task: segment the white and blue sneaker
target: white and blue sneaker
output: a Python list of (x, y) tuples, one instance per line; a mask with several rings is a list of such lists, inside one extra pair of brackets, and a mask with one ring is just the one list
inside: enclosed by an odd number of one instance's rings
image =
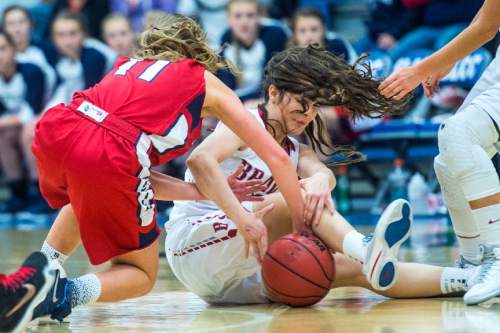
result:
[(464, 300), (465, 304), (472, 305), (482, 303), (500, 295), (500, 243), (489, 243), (487, 244), (482, 244), (480, 247), (483, 258), (481, 264), (477, 270), (469, 280), (471, 286), (464, 296)]
[(55, 275), (54, 281), (51, 288), (46, 297), (34, 310), (32, 319), (42, 323), (50, 323), (55, 321), (62, 322), (71, 312), (71, 307), (68, 300), (68, 282), (66, 274), (64, 270), (57, 260), (53, 260), (49, 263)]
[(367, 242), (366, 256), (363, 265), (363, 270), (367, 279), (373, 288), (381, 291), (389, 289), (393, 286), (396, 281), (397, 275), (397, 258), (400, 246), (409, 236), (413, 218), (410, 204), (406, 200), (398, 199), (388, 205), (382, 214), (376, 226), (372, 238)]

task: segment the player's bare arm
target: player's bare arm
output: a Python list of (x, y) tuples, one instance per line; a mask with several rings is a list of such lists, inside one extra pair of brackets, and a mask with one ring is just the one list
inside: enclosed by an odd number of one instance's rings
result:
[(386, 79), (380, 86), (380, 90), (384, 96), (400, 99), (417, 87), (420, 83), (425, 81), (427, 86), (423, 85), (427, 95), (432, 95), (432, 88), (436, 86), (443, 77), (446, 76), (453, 67), (455, 63), (486, 43), (494, 38), (500, 26), (500, 1), (496, 0), (486, 0), (475, 18), (469, 26), (445, 46), (415, 66), (400, 69)]
[(296, 227), (302, 225), (304, 220), (304, 204), (301, 195), (296, 171), (286, 153), (265, 129), (260, 126), (257, 122), (244, 108), (237, 96), (219, 80), (213, 75), (206, 71), (205, 78), (207, 83), (205, 106), (209, 107), (207, 111), (218, 118), (224, 123), (256, 152), (269, 167), (273, 174), (274, 178), (290, 209), (293, 220)]

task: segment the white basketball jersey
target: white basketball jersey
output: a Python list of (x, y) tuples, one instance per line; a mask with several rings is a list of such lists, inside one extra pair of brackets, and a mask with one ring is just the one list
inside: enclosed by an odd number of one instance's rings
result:
[[(221, 162), (220, 166), (223, 172), (226, 177), (236, 171), (241, 164), (243, 164), (243, 170), (237, 177), (241, 180), (261, 180), (266, 187), (264, 191), (257, 193), (263, 195), (269, 194), (277, 191), (278, 189), (270, 170), (267, 166), (257, 155), (252, 149), (247, 148), (243, 150), (235, 152), (231, 157)], [(213, 201), (201, 200), (199, 201), (174, 201), (174, 206), (170, 215), (170, 222), (194, 216), (201, 216), (212, 211), (220, 210)], [(297, 167), (299, 156), (299, 143), (295, 138), (288, 137), (284, 148), (288, 153), (294, 166)], [(260, 116), (258, 110), (248, 110), (264, 128), (265, 125)], [(188, 182), (194, 182), (194, 179), (189, 169), (187, 169), (184, 180)]]

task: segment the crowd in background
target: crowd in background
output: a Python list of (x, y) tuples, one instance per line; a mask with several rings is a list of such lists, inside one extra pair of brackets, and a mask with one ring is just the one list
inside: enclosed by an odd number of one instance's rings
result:
[[(133, 57), (137, 34), (145, 29), (154, 28), (154, 17), (168, 13), (178, 13), (196, 18), (205, 30), (210, 44), (240, 69), (241, 74), (237, 76), (222, 71), (219, 76), (251, 108), (262, 102), (260, 84), (265, 64), (274, 53), (289, 47), (318, 43), (352, 64), (363, 52), (379, 52), (388, 56), (393, 62), (416, 49), (436, 50), (457, 35), (473, 18), (483, 0), (379, 0), (363, 1), (370, 14), (366, 22), (366, 35), (358, 41), (349, 41), (340, 34), (333, 31), (335, 6), (343, 0), (165, 0), (32, 0), (16, 1), (4, 0), (0, 5), (1, 22), (0, 45), (0, 179), (10, 192), (0, 206), (0, 213), (12, 213), (23, 211), (34, 213), (51, 212), (39, 193), (36, 167), (30, 149), (36, 121), (46, 109), (59, 103), (69, 103), (74, 92), (94, 85), (110, 70), (118, 56)], [(327, 114), (333, 139), (343, 143), (350, 143), (356, 136), (342, 110), (333, 110)]]

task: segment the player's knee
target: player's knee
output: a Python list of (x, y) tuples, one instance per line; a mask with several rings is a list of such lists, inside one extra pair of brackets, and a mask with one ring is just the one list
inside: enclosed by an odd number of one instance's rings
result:
[(141, 284), (140, 292), (140, 296), (141, 296), (145, 295), (151, 292), (154, 287), (156, 280), (156, 275), (155, 277), (149, 276), (146, 272), (146, 277)]
[(446, 166), (447, 171), (452, 174), (459, 175), (474, 168), (474, 161), (471, 159), (470, 152), (474, 145), (473, 140), (471, 137), (470, 130), (460, 117), (453, 116), (448, 119), (442, 124), (438, 134), (439, 156), (439, 161)]

